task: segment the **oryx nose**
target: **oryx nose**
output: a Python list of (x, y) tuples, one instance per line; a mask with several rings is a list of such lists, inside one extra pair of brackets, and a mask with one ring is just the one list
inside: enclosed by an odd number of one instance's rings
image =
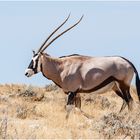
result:
[(26, 72), (25, 75), (26, 76), (29, 74)]

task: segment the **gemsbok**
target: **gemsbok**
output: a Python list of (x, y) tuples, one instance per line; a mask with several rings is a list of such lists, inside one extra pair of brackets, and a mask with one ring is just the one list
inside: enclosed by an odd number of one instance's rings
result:
[(80, 20), (70, 27), (59, 34), (55, 37), (49, 42), (48, 41), (54, 34), (57, 31), (66, 23), (70, 16), (71, 15), (69, 15), (62, 24), (53, 31), (41, 46), (37, 52), (33, 52), (33, 56), (31, 61), (28, 67), (25, 72), (26, 77), (31, 77), (31, 76), (40, 72), (47, 78), (51, 80), (63, 90), (68, 96), (67, 106), (71, 105), (75, 105), (75, 107), (81, 108), (81, 98), (79, 93), (88, 93), (93, 92), (93, 94), (96, 93), (102, 93), (109, 90), (113, 90), (117, 95), (123, 99), (123, 103), (120, 112), (128, 105), (128, 109), (132, 111), (132, 106), (133, 100), (130, 94), (130, 87), (132, 79), (135, 72), (136, 78), (136, 84), (137, 94), (140, 101), (140, 81), (138, 73), (135, 67), (130, 61), (123, 57), (119, 56), (96, 57), (86, 56), (75, 54), (67, 56), (65, 56), (57, 58), (52, 57), (48, 54), (43, 51), (49, 46), (58, 38), (68, 31), (75, 27), (75, 26), (79, 24), (83, 17), (83, 15), (80, 19)]

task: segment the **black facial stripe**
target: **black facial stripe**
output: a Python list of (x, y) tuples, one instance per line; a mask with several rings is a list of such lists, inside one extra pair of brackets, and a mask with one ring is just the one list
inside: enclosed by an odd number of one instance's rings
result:
[[(33, 70), (35, 74), (36, 72), (37, 74), (38, 63), (39, 59), (37, 58), (34, 63), (33, 59), (32, 61), (31, 61), (28, 67), (28, 68)], [(35, 67), (34, 68), (34, 64), (35, 62)]]
[(28, 68), (33, 69), (33, 62), (34, 64), (33, 60), (32, 60), (29, 65)]
[(34, 68), (33, 69), (34, 73), (37, 73), (38, 63), (39, 59), (34, 60), (37, 61), (34, 63), (36, 63)]

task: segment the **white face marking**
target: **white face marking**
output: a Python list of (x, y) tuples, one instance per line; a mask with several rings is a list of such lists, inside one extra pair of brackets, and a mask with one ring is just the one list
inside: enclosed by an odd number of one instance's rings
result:
[[(39, 57), (39, 55), (37, 55), (33, 57), (31, 62), (29, 66), (25, 71), (25, 75), (28, 77), (30, 77), (35, 74), (41, 71), (41, 66), (40, 68), (41, 63)], [(37, 61), (37, 59), (38, 59), (38, 60)], [(36, 65), (36, 63), (37, 63), (37, 64)]]
[(34, 73), (35, 72), (31, 69), (27, 69), (25, 70), (25, 74), (27, 77), (31, 77)]
[(40, 56), (38, 55), (32, 58), (33, 62), (33, 68), (35, 68), (36, 64), (36, 59), (38, 59), (37, 69), (37, 72), (40, 72), (41, 70), (41, 66), (40, 68), (41, 63), (39, 58), (38, 57)]
[(40, 72), (41, 70), (41, 63), (40, 58), (38, 61), (37, 72)]
[(32, 58), (33, 62), (33, 68), (35, 68), (36, 64), (36, 59), (38, 59), (39, 55), (36, 55), (36, 56)]

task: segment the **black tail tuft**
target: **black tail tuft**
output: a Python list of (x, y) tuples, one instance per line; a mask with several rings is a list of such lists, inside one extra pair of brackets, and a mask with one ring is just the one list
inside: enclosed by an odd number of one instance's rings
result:
[(139, 100), (140, 102), (140, 79), (137, 71), (136, 74), (136, 88)]

